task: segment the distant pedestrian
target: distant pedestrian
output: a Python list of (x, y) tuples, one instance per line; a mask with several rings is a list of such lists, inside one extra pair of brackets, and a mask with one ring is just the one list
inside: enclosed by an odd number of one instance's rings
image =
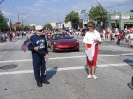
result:
[(47, 68), (46, 63), (46, 59), (50, 58), (49, 57), (48, 52), (47, 43), (46, 39), (44, 35), (42, 35), (42, 32), (43, 26), (37, 26), (35, 27), (36, 31), (36, 34), (32, 35), (30, 38), (31, 43), (28, 47), (28, 48), (32, 53), (33, 66), (34, 70), (34, 75), (37, 82), (38, 87), (42, 87), (42, 83), (49, 84), (49, 83), (46, 79), (46, 66)]
[(12, 42), (13, 34), (11, 32), (9, 36), (10, 38), (11, 43)]
[(22, 34), (22, 39), (24, 35), (24, 31), (22, 31), (21, 36)]
[(121, 44), (123, 44), (124, 46), (125, 42), (125, 33), (123, 31), (122, 36)]
[[(100, 33), (99, 32), (95, 30), (95, 23), (91, 21), (90, 22), (89, 21), (87, 25), (89, 29), (88, 33), (87, 31), (83, 40), (85, 48), (85, 50), (89, 53), (91, 53), (87, 55), (86, 60), (87, 58), (88, 73), (88, 77), (86, 78), (89, 78), (94, 77), (92, 78), (97, 79), (97, 76), (95, 76), (95, 69), (97, 60), (98, 52), (98, 45), (101, 44), (101, 40)], [(89, 59), (89, 57), (90, 55), (94, 56), (92, 58), (92, 60)]]
[(133, 32), (131, 32), (130, 35), (131, 46), (133, 47)]
[(110, 41), (113, 41), (113, 33), (111, 31), (110, 36)]
[(127, 45), (130, 47), (130, 31), (129, 30), (125, 33), (125, 37)]

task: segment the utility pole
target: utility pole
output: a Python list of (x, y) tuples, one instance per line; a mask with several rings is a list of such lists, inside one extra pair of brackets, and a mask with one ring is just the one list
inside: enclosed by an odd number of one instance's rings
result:
[(102, 9), (102, 20), (101, 25), (103, 30), (103, 8), (100, 3), (96, 0), (95, 0), (99, 5)]
[(23, 14), (25, 13), (21, 13), (22, 15), (22, 31), (23, 29)]
[[(19, 24), (19, 18), (20, 14), (22, 14), (22, 24), (21, 22), (22, 26), (22, 31), (23, 29), (23, 15), (24, 13), (19, 13), (18, 16), (18, 26)], [(19, 26), (18, 27), (19, 29)]]
[(21, 14), (20, 12), (18, 15), (18, 31), (19, 29), (19, 14)]

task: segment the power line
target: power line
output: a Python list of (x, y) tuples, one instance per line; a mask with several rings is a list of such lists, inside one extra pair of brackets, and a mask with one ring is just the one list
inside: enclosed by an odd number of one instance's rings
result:
[(5, 2), (9, 9), (13, 11), (14, 13), (18, 13), (15, 8), (15, 11), (12, 6), (12, 5), (9, 4), (11, 3), (6, 0), (5, 1)]
[(130, 3), (126, 3), (118, 5), (107, 7), (106, 6), (107, 9), (110, 8), (121, 6), (133, 3), (133, 2), (128, 2)]
[(9, 11), (10, 12), (11, 12), (15, 14), (9, 7), (6, 3), (5, 1), (4, 3), (5, 5)]
[(1, 6), (3, 5), (0, 6), (1, 10), (5, 10), (6, 9)]
[(20, 12), (14, 5), (11, 1), (12, 0), (9, 0), (14, 7), (18, 12)]
[(2, 0), (0, 3), (1, 5), (4, 0)]

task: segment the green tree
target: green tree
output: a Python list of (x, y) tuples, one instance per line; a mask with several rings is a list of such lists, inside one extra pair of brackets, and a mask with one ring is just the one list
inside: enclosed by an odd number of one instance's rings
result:
[(25, 31), (27, 31), (31, 29), (27, 26), (24, 26), (23, 29)]
[(6, 22), (2, 12), (0, 10), (0, 31), (6, 31), (4, 30), (8, 27), (7, 22)]
[(17, 22), (14, 24), (21, 24), (21, 22)]
[(52, 25), (48, 23), (44, 25), (43, 29), (52, 29)]
[(12, 26), (11, 31), (15, 31), (15, 30)]
[(102, 22), (106, 22), (107, 18), (107, 13), (109, 12), (105, 11), (107, 10), (102, 7), (102, 6), (98, 5), (100, 6), (93, 7), (90, 9), (90, 13), (88, 15), (90, 20), (93, 20), (99, 22), (97, 23)]
[(66, 15), (65, 19), (65, 23), (71, 22), (72, 27), (73, 29), (77, 29), (78, 28), (78, 24), (79, 18), (78, 12), (71, 11), (68, 15)]
[(133, 12), (133, 8), (132, 10), (129, 11), (132, 12)]

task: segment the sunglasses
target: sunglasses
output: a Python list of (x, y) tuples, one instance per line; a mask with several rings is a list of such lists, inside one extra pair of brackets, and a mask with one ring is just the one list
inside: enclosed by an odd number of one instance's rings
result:
[(93, 26), (89, 26), (87, 27), (91, 27)]

